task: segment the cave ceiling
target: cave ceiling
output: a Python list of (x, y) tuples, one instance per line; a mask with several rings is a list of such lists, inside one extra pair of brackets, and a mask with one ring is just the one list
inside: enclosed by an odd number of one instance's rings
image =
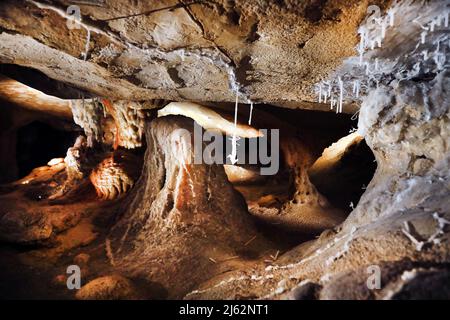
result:
[[(265, 102), (292, 108), (328, 110), (326, 105), (315, 104), (314, 85), (334, 71), (345, 58), (356, 54), (355, 48), (358, 42), (357, 29), (367, 12), (368, 1), (224, 1), (177, 1), (173, 0), (153, 1), (24, 1), (6, 0), (0, 7), (0, 63), (18, 65), (37, 69), (52, 78), (99, 96), (112, 99), (145, 100), (153, 99), (226, 102), (233, 102), (238, 94), (240, 102)], [(68, 7), (75, 3), (80, 8), (81, 24), (68, 20)], [(342, 111), (350, 113), (357, 109), (350, 102)], [(379, 1), (382, 6), (389, 1)]]

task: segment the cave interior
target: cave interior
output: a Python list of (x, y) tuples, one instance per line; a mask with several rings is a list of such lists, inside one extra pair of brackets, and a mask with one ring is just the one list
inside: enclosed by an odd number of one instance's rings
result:
[[(448, 67), (450, 46), (448, 21), (450, 1), (315, 1), (122, 1), (112, 0), (66, 1), (4, 1), (0, 3), (0, 299), (279, 299), (450, 299), (450, 254), (448, 226), (450, 221), (450, 108)], [(380, 280), (369, 285), (370, 270), (377, 270)]]

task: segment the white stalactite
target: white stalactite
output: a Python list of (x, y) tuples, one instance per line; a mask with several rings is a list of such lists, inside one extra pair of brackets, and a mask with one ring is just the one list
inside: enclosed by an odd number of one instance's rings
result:
[(426, 31), (425, 31), (421, 33), (421, 44), (425, 44), (427, 33)]
[(395, 20), (395, 14), (393, 10), (389, 10), (388, 12), (389, 20), (389, 26), (392, 27), (394, 26)]
[[(233, 133), (231, 140), (232, 144), (232, 149), (230, 155), (228, 155), (228, 157), (233, 165), (238, 162), (237, 155), (237, 142), (238, 138), (236, 134), (237, 133)], [(238, 92), (236, 91), (235, 111), (234, 116), (234, 126), (235, 130), (233, 131), (236, 131), (237, 123), (238, 103)]]
[(322, 101), (322, 82), (320, 82), (319, 85), (319, 98), (318, 100), (320, 100), (317, 102), (321, 103)]
[(86, 61), (89, 50), (90, 41), (91, 35), (89, 28), (85, 28), (86, 32), (87, 32), (87, 36), (85, 46), (85, 50), (83, 54), (83, 60)]
[(339, 106), (337, 112), (338, 112), (342, 113), (343, 109), (343, 82), (341, 78), (340, 77), (338, 78), (340, 94), (339, 97)]

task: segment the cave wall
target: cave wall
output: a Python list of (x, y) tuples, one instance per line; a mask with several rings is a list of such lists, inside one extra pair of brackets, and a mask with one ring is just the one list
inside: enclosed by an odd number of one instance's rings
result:
[[(359, 30), (367, 32), (362, 40), (361, 56), (349, 57), (329, 80), (334, 86), (340, 82), (350, 91), (355, 82), (364, 85), (365, 95), (352, 97), (362, 102), (359, 114), (358, 132), (364, 136), (377, 159), (377, 170), (356, 208), (340, 227), (323, 232), (318, 240), (305, 243), (281, 256), (279, 260), (271, 265), (235, 273), (228, 278), (229, 282), (210, 281), (185, 296), (190, 299), (247, 296), (255, 296), (270, 299), (397, 299), (449, 298), (447, 277), (449, 258), (450, 190), (448, 134), (449, 128), (448, 59), (440, 59), (448, 56), (448, 25), (443, 24), (448, 12), (448, 2), (424, 2), (407, 1), (397, 3), (391, 8), (395, 14), (394, 28), (387, 31), (381, 45), (372, 46), (382, 32), (381, 28), (363, 24)], [(367, 283), (375, 269), (380, 272), (380, 288), (370, 288)], [(421, 12), (422, 20), (417, 24), (417, 12)]]

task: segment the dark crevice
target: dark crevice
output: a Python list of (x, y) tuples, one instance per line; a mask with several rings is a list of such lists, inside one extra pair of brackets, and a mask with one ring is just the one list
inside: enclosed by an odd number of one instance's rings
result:
[(176, 87), (185, 87), (186, 85), (184, 81), (179, 75), (179, 73), (176, 67), (171, 67), (167, 69), (167, 71), (168, 73), (173, 82), (178, 86)]
[(319, 22), (322, 18), (323, 14), (323, 10), (327, 2), (327, 0), (315, 0), (317, 1), (312, 1), (305, 9), (305, 15), (306, 19), (313, 23), (315, 23)]
[(252, 43), (256, 41), (260, 38), (260, 36), (258, 32), (258, 22), (254, 22), (256, 23), (252, 24), (251, 28), (246, 40), (248, 44), (249, 43)]
[(84, 90), (72, 86), (66, 83), (50, 78), (41, 71), (31, 68), (10, 64), (0, 64), (0, 73), (6, 76), (42, 92), (48, 95), (55, 96), (64, 99), (79, 99), (83, 97), (88, 98), (92, 98), (95, 96)]
[(64, 158), (69, 147), (72, 146), (78, 133), (62, 131), (42, 122), (36, 121), (19, 129), (17, 135), (17, 161), (19, 172), (19, 176), (23, 177), (30, 173), (36, 167), (44, 166), (53, 158)]

